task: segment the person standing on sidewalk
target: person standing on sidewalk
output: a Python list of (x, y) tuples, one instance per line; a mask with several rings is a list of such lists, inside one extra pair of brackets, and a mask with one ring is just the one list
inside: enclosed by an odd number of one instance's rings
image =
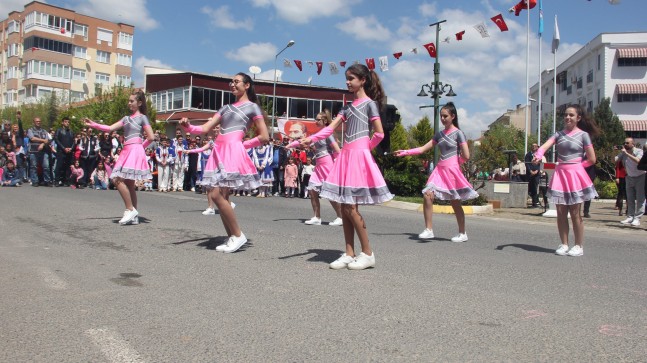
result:
[(466, 138), (463, 132), (458, 128), (458, 117), (456, 109), (452, 102), (448, 102), (440, 111), (441, 122), (445, 129), (437, 131), (433, 139), (421, 147), (413, 149), (396, 151), (396, 157), (418, 155), (430, 150), (437, 144), (440, 151), (440, 157), (437, 165), (428, 179), (426, 186), (422, 191), (424, 197), (423, 212), (426, 228), (418, 237), (422, 239), (434, 239), (432, 227), (433, 203), (435, 198), (442, 200), (449, 200), (456, 216), (459, 232), (455, 237), (451, 238), (451, 242), (466, 242), (468, 239), (465, 228), (465, 215), (461, 205), (461, 201), (477, 198), (478, 194), (464, 176), (460, 166), (467, 161), (470, 156)]
[(622, 162), (625, 168), (627, 174), (625, 179), (626, 185), (627, 207), (627, 218), (619, 222), (624, 225), (640, 226), (640, 219), (645, 211), (645, 176), (646, 172), (637, 168), (637, 166), (643, 155), (643, 151), (635, 146), (633, 138), (629, 137), (625, 139), (622, 151), (614, 160)]
[(526, 167), (528, 182), (528, 193), (530, 196), (532, 201), (531, 204), (531, 208), (539, 208), (539, 195), (538, 190), (540, 179), (541, 164), (536, 164), (532, 163), (533, 158), (535, 153), (539, 147), (537, 143), (533, 143), (529, 152), (525, 155), (524, 160)]
[[(561, 256), (582, 256), (584, 231), (583, 220), (580, 212), (582, 203), (598, 196), (592, 181), (586, 172), (585, 168), (595, 164), (596, 157), (591, 138), (599, 135), (600, 131), (595, 121), (586, 114), (580, 105), (576, 104), (566, 108), (564, 116), (564, 129), (551, 136), (538, 150), (535, 154), (533, 162), (538, 164), (547, 150), (556, 144), (557, 159), (558, 163), (548, 188), (548, 194), (551, 202), (556, 205), (557, 213), (557, 225), (561, 244), (554, 253)], [(572, 219), (575, 244), (570, 250), (568, 241), (569, 229), (568, 214)]]

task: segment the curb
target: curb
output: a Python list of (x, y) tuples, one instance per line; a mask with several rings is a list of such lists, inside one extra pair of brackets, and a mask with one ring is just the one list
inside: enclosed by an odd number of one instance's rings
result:
[[(391, 201), (381, 204), (387, 207), (408, 210), (415, 211), (422, 213), (423, 211), (423, 205), (415, 203), (391, 200)], [(479, 214), (494, 214), (494, 209), (492, 204), (488, 204), (484, 206), (462, 206), (463, 210), (466, 215)], [(434, 213), (445, 214), (454, 214), (453, 208), (451, 206), (443, 205), (434, 205), (433, 209)]]

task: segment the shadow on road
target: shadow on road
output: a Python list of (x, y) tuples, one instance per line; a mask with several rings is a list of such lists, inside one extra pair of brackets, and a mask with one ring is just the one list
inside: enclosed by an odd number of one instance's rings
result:
[(537, 246), (525, 244), (507, 244), (505, 245), (500, 245), (496, 247), (496, 250), (502, 250), (507, 247), (513, 247), (522, 249), (527, 251), (534, 252), (539, 252), (555, 254), (555, 250)]
[(286, 256), (279, 257), (277, 258), (282, 260), (285, 259), (309, 255), (315, 255), (307, 259), (307, 261), (316, 262), (324, 262), (328, 263), (338, 259), (342, 252), (340, 250), (320, 249), (310, 249), (305, 252)]

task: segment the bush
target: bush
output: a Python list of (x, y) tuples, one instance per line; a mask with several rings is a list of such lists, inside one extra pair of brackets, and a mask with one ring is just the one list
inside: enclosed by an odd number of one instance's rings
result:
[[(465, 206), (480, 206), (487, 205), (488, 201), (485, 195), (479, 193), (479, 197), (470, 200), (464, 201), (461, 204)], [(434, 199), (434, 205), (451, 205), (450, 201), (449, 201)]]
[(616, 186), (615, 181), (604, 181), (597, 179), (593, 182), (600, 199), (615, 199), (618, 191)]
[(427, 177), (424, 173), (407, 172), (391, 169), (387, 169), (384, 174), (387, 185), (392, 194), (403, 196), (419, 196), (426, 182)]

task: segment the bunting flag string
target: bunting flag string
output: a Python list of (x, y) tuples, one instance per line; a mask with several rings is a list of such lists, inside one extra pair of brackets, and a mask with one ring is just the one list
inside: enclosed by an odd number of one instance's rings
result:
[(380, 56), (379, 58), (380, 70), (383, 72), (388, 71), (388, 57), (386, 56)]

